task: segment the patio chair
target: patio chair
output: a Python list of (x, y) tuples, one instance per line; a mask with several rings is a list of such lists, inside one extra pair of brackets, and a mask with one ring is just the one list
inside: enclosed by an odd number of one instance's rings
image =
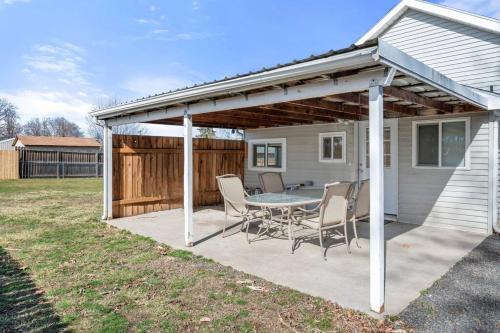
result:
[(225, 237), (225, 232), (227, 225), (228, 216), (240, 218), (243, 218), (242, 230), (246, 227), (246, 237), (249, 244), (250, 242), (248, 237), (249, 221), (255, 219), (262, 216), (261, 211), (256, 209), (252, 209), (246, 204), (244, 198), (249, 195), (244, 189), (243, 185), (239, 177), (233, 174), (228, 174), (216, 177), (219, 189), (224, 199), (225, 219), (222, 233), (222, 237)]
[[(308, 210), (301, 208), (296, 208), (306, 214), (300, 220), (300, 224), (305, 227), (313, 229), (318, 231), (321, 251), (324, 260), (326, 260), (326, 249), (323, 251), (323, 232), (335, 228), (343, 227), (344, 231), (343, 235), (337, 231), (338, 234), (344, 238), (348, 254), (350, 251), (347, 230), (349, 200), (354, 189), (354, 183), (350, 182), (335, 182), (337, 183), (326, 184), (321, 202), (315, 208)], [(292, 231), (292, 253), (294, 252), (295, 246), (295, 238)]]
[(355, 195), (353, 206), (350, 211), (348, 220), (353, 223), (353, 228), (357, 247), (360, 248), (358, 241), (357, 229), (356, 222), (362, 220), (368, 219), (370, 212), (370, 183), (369, 179), (361, 181), (356, 197)]
[(285, 191), (285, 187), (281, 174), (276, 172), (265, 172), (258, 175), (262, 190), (265, 193), (278, 193), (283, 192)]

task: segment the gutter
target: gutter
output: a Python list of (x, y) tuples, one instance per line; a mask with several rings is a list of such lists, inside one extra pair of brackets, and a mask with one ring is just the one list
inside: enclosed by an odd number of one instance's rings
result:
[(105, 119), (124, 114), (143, 111), (177, 104), (188, 103), (224, 95), (242, 93), (249, 90), (276, 85), (282, 84), (291, 80), (299, 80), (332, 73), (339, 70), (359, 67), (363, 65), (370, 65), (375, 63), (373, 56), (377, 49), (377, 45), (366, 48), (302, 63), (242, 77), (185, 89), (143, 99), (133, 102), (115, 106), (102, 110), (92, 111), (90, 115), (99, 119)]

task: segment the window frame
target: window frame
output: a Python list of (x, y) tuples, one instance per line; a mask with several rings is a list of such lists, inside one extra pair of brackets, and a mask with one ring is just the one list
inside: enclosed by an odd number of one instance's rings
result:
[[(345, 164), (346, 160), (347, 140), (346, 131), (342, 132), (335, 132), (319, 133), (318, 138), (318, 144), (319, 150), (318, 155), (318, 159), (320, 163), (341, 163)], [(342, 148), (342, 155), (341, 159), (333, 157), (333, 147), (334, 137), (341, 137), (343, 145)], [(332, 158), (323, 158), (323, 138), (332, 138)]]
[[(455, 118), (437, 119), (412, 121), (412, 167), (416, 169), (433, 169), (456, 170), (470, 170), (470, 145), (471, 141), (470, 136), (470, 117), (459, 117)], [(452, 122), (465, 122), (465, 147), (464, 166), (459, 166), (455, 167), (451, 166), (442, 166), (442, 124)], [(428, 165), (418, 165), (418, 126), (424, 124), (438, 124), (438, 165), (434, 166)]]
[[(255, 171), (286, 172), (286, 138), (275, 138), (271, 139), (255, 139), (247, 141), (248, 147), (248, 162), (247, 164), (248, 170)], [(268, 167), (267, 165), (268, 151), (267, 147), (274, 144), (281, 144), (282, 149), (281, 154), (281, 167)], [(265, 145), (265, 167), (258, 167), (253, 165), (254, 155), (254, 145)]]

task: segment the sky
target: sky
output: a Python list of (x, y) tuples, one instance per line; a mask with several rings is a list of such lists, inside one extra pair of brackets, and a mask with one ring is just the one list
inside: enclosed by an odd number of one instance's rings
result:
[[(53, 0), (0, 0), (0, 40), (2, 44), (0, 55), (0, 96), (17, 105), (22, 124), (34, 117), (64, 116), (86, 130), (86, 116), (93, 107), (115, 100), (125, 101), (198, 83), (246, 72), (351, 45), (398, 3), (398, 0), (316, 0), (312, 1), (288, 0), (140, 0), (133, 1), (117, 0), (57, 1)], [(500, 19), (500, 0), (434, 0), (447, 5)], [(180, 127), (151, 125), (149, 133), (157, 135), (181, 135)]]

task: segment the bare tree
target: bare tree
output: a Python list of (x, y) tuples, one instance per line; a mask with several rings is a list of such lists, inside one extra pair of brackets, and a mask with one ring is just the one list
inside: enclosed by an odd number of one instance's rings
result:
[(12, 138), (20, 132), (21, 127), (18, 121), (19, 117), (17, 113), (17, 109), (16, 106), (6, 100), (7, 99), (0, 98), (0, 139)]
[(243, 139), (244, 135), (244, 131), (243, 130), (235, 129), (218, 129), (217, 133), (217, 137), (228, 139)]
[(22, 130), (23, 134), (27, 135), (38, 136), (50, 136), (52, 135), (51, 130), (49, 125), (50, 119), (46, 118), (41, 119), (39, 118), (33, 118), (23, 125), (23, 129)]
[(84, 135), (78, 125), (74, 123), (69, 121), (63, 117), (59, 117), (55, 118), (49, 118), (49, 125), (51, 132), (53, 136), (68, 137), (81, 137)]
[[(140, 124), (135, 123), (133, 124), (129, 124), (117, 126), (113, 126), (113, 134), (124, 135), (145, 135), (149, 133), (146, 128)], [(98, 141), (102, 143), (103, 141), (103, 122), (95, 119), (89, 115), (86, 120), (87, 120), (87, 133)]]
[(27, 135), (44, 136), (76, 137), (82, 137), (83, 133), (77, 124), (69, 121), (63, 117), (57, 117), (55, 118), (34, 118), (27, 122), (23, 127), (23, 133)]
[(217, 137), (215, 130), (212, 128), (207, 128), (201, 127), (203, 128), (197, 128), (198, 132), (196, 136), (198, 138), (210, 138), (212, 139)]
[[(142, 124), (135, 123), (131, 124), (113, 126), (113, 134), (124, 135), (144, 135), (148, 134), (148, 131)], [(89, 115), (88, 114), (87, 119), (87, 133), (93, 137), (97, 140), (102, 143), (103, 141), (103, 121), (97, 120)], [(94, 106), (93, 110), (100, 110), (109, 107), (115, 106), (120, 104), (119, 100), (116, 98), (105, 100), (98, 100), (97, 104)]]

